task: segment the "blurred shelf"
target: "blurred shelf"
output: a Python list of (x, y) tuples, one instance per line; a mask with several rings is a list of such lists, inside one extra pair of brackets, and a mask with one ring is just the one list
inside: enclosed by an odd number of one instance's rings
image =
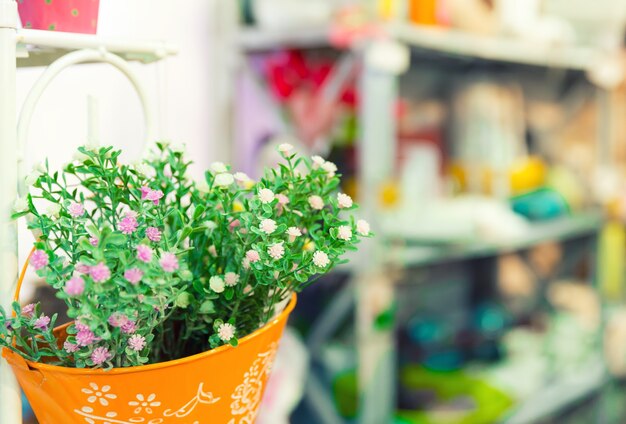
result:
[(388, 33), (397, 40), (413, 47), (454, 55), (536, 66), (541, 66), (579, 70), (585, 70), (593, 64), (598, 55), (598, 51), (590, 47), (574, 45), (550, 43), (501, 36), (497, 37), (480, 35), (452, 29), (408, 24), (390, 24), (387, 28)]
[(289, 48), (307, 48), (326, 47), (330, 46), (329, 38), (330, 26), (324, 26), (322, 27), (309, 27), (294, 29), (269, 30), (253, 27), (246, 27), (239, 31), (237, 41), (240, 47), (245, 51), (250, 52)]
[(504, 424), (525, 424), (541, 422), (550, 418), (555, 419), (558, 414), (595, 393), (599, 392), (610, 380), (602, 359), (597, 359), (582, 371), (548, 384), (534, 393), (530, 398), (524, 401), (514, 410), (512, 414), (503, 421)]
[(95, 35), (24, 29), (19, 29), (17, 33), (17, 63), (19, 67), (47, 66), (60, 57), (71, 51), (83, 49), (91, 49), (107, 51), (118, 55), (127, 60), (148, 63), (160, 60), (166, 57), (177, 53), (177, 49), (173, 44), (157, 41), (130, 41), (125, 39), (102, 37)]
[(500, 242), (493, 242), (478, 240), (458, 244), (432, 245), (410, 245), (389, 249), (388, 256), (392, 263), (407, 266), (420, 266), (451, 261), (492, 256), (522, 250), (544, 242), (557, 241), (562, 241), (595, 233), (601, 229), (603, 222), (602, 215), (595, 213), (582, 213), (547, 221), (531, 224), (530, 230), (521, 237), (514, 238)]

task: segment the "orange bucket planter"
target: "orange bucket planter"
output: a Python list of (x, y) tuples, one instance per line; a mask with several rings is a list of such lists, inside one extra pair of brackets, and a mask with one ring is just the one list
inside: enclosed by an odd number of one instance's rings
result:
[[(8, 349), (3, 349), (3, 355), (11, 366), (35, 413), (40, 424), (135, 424), (250, 424), (254, 423), (275, 354), (286, 322), (296, 303), (295, 294), (286, 308), (276, 319), (250, 335), (240, 339), (238, 347), (224, 346), (196, 355), (176, 360), (143, 366), (113, 369), (109, 371), (69, 368), (30, 362)], [(55, 330), (60, 335), (64, 334), (64, 326)]]

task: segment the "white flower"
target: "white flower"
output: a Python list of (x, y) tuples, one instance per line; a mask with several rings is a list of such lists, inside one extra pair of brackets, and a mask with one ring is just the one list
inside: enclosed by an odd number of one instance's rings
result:
[(293, 149), (293, 145), (292, 145), (288, 143), (283, 143), (278, 146), (278, 151), (285, 155), (288, 155)]
[(308, 198), (308, 202), (311, 207), (312, 208), (316, 210), (320, 210), (324, 208), (324, 202), (322, 198), (317, 195), (313, 195)]
[(117, 399), (116, 395), (108, 392), (111, 390), (111, 387), (107, 385), (100, 387), (96, 384), (92, 382), (88, 384), (90, 388), (85, 388), (81, 389), (82, 393), (89, 395), (91, 395), (87, 398), (87, 402), (92, 403), (99, 402), (103, 406), (109, 406), (109, 400)]
[(240, 276), (239, 275), (233, 272), (227, 272), (224, 277), (225, 283), (226, 286), (230, 287), (235, 286), (238, 282), (240, 278)]
[(246, 182), (250, 180), (249, 176), (246, 174), (242, 172), (236, 172), (234, 175), (235, 180), (240, 183)]
[(370, 231), (370, 226), (368, 222), (362, 219), (357, 221), (356, 225), (357, 231), (360, 235), (365, 236), (369, 235)]
[(337, 237), (342, 240), (346, 241), (350, 241), (352, 238), (352, 231), (350, 227), (344, 225), (337, 227)]
[(317, 250), (313, 255), (313, 263), (317, 266), (321, 268), (325, 268), (330, 262), (328, 256), (325, 252)]
[(286, 233), (289, 237), (289, 242), (293, 242), (296, 238), (302, 235), (302, 233), (300, 229), (296, 227), (289, 227), (286, 231)]
[(346, 194), (342, 193), (338, 193), (337, 196), (338, 204), (340, 208), (348, 208), (352, 207), (353, 203), (353, 202), (350, 196)]
[(151, 178), (155, 176), (156, 172), (153, 167), (143, 162), (139, 162), (134, 165), (134, 167), (135, 171), (146, 178)]
[(262, 188), (264, 189), (259, 190), (258, 196), (261, 202), (265, 204), (269, 203), (273, 201), (275, 197), (275, 195), (272, 190), (266, 188)]
[(266, 219), (262, 220), (259, 227), (264, 233), (269, 234), (273, 233), (276, 229), (277, 225), (275, 221), (271, 219)]
[(210, 188), (207, 182), (204, 179), (199, 182), (196, 185), (197, 190), (201, 192), (202, 193), (208, 193), (210, 192)]
[(335, 176), (337, 169), (337, 167), (333, 162), (327, 161), (322, 165), (322, 169), (327, 172), (328, 176), (331, 177)]
[(26, 176), (24, 181), (27, 186), (33, 186), (38, 179), (42, 174), (41, 173), (37, 171), (33, 171), (27, 177)]
[(204, 222), (204, 226), (209, 230), (211, 231), (217, 228), (217, 224), (213, 221), (211, 220), (209, 220)]
[(227, 172), (228, 170), (225, 164), (221, 162), (213, 162), (210, 166), (211, 171), (217, 174)]
[(285, 250), (282, 242), (271, 245), (268, 249), (268, 253), (272, 258), (276, 260), (280, 259), (284, 256)]
[(42, 162), (37, 162), (37, 163), (33, 165), (33, 171), (37, 171), (41, 173), (47, 172), (46, 171), (45, 164)]
[(218, 186), (224, 187), (229, 186), (234, 183), (234, 178), (232, 174), (224, 172), (224, 173), (217, 174), (215, 177), (214, 183), (217, 187)]
[(17, 213), (26, 211), (30, 208), (28, 204), (27, 199), (19, 197), (14, 201), (13, 206), (13, 211)]
[(231, 324), (229, 323), (223, 323), (219, 325), (218, 330), (218, 335), (222, 341), (227, 342), (231, 340), (234, 336), (236, 328)]
[(221, 293), (224, 291), (225, 285), (224, 281), (221, 277), (217, 276), (212, 276), (209, 281), (210, 289), (217, 293)]
[(47, 211), (47, 213), (50, 217), (57, 218), (59, 217), (60, 209), (61, 211), (61, 205), (56, 203), (52, 203), (48, 206)]
[(313, 162), (313, 168), (316, 169), (323, 166), (325, 162), (324, 158), (323, 158), (320, 156), (316, 155), (311, 158)]
[(136, 400), (131, 401), (127, 404), (130, 406), (134, 406), (136, 407), (133, 412), (138, 415), (138, 414), (142, 413), (142, 409), (147, 414), (152, 414), (153, 412), (152, 408), (161, 407), (161, 402), (155, 400), (157, 396), (153, 393), (145, 397), (143, 394), (136, 394)]
[(244, 257), (242, 261), (242, 265), (243, 269), (247, 270), (250, 269), (250, 260), (246, 257)]
[(209, 254), (214, 257), (218, 256), (217, 255), (217, 253), (215, 245), (211, 245), (208, 249)]

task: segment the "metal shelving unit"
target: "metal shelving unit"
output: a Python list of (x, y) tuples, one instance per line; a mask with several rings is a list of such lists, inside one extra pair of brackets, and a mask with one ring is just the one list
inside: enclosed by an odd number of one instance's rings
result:
[[(0, 182), (0, 271), (0, 304), (4, 307), (10, 307), (17, 277), (17, 226), (10, 218), (13, 203), (18, 193), (18, 184), (26, 174), (23, 165), (24, 151), (30, 119), (39, 98), (50, 82), (62, 71), (69, 66), (81, 63), (107, 63), (116, 68), (128, 78), (139, 95), (144, 110), (146, 130), (145, 139), (151, 141), (155, 134), (155, 119), (149, 93), (127, 61), (149, 63), (160, 60), (177, 52), (176, 47), (170, 43), (109, 38), (90, 35), (52, 32), (17, 28), (19, 20), (16, 0), (0, 0)], [(21, 424), (20, 392), (6, 363), (0, 358), (0, 423), (5, 424)], [(44, 72), (28, 94), (18, 118), (16, 100), (16, 75), (17, 67), (46, 66)]]
[[(472, 240), (452, 245), (415, 245), (414, 241), (393, 239), (396, 243), (388, 243), (383, 234), (361, 245), (360, 251), (352, 257), (351, 265), (343, 268), (354, 272), (354, 297), (356, 304), (356, 327), (359, 370), (358, 374), (361, 406), (359, 423), (374, 424), (393, 421), (395, 405), (395, 352), (393, 330), (381, 331), (374, 329), (375, 312), (371, 310), (367, 300), (384, 292), (390, 307), (394, 300), (392, 280), (384, 283), (387, 266), (422, 266), (451, 261), (486, 257), (523, 250), (545, 241), (565, 241), (582, 236), (598, 234), (604, 224), (600, 214), (590, 213), (571, 216), (549, 222), (531, 225), (529, 232), (522, 237), (502, 243)], [(582, 45), (543, 44), (524, 40), (477, 35), (455, 30), (397, 23), (384, 26), (388, 38), (407, 47), (421, 52), (465, 60), (492, 61), (529, 66), (588, 72), (608, 57), (622, 55), (623, 51), (605, 51)], [(398, 92), (398, 76), (364, 59), (359, 83), (362, 92), (360, 113), (359, 186), (368, 188), (360, 193), (361, 214), (372, 222), (375, 229), (380, 213), (376, 194), (381, 186), (392, 177), (395, 157), (396, 123), (394, 117), (394, 107)], [(284, 48), (308, 48), (331, 47), (329, 40), (329, 27), (308, 28), (289, 31), (269, 31), (261, 29), (240, 27), (236, 22), (229, 26), (234, 32), (236, 64), (247, 54)], [(550, 384), (519, 406), (507, 422), (514, 423), (530, 423), (566, 406), (601, 387), (607, 376), (603, 366), (579, 382), (563, 381)], [(598, 133), (600, 163), (606, 163), (611, 134), (601, 129)], [(599, 86), (597, 99), (605, 112), (610, 108), (608, 90)], [(323, 318), (321, 334), (329, 335), (333, 327), (332, 318)], [(604, 113), (599, 127), (610, 128), (609, 113)], [(377, 40), (372, 40), (361, 52), (363, 58), (376, 45)], [(345, 294), (336, 297), (344, 307), (349, 307)], [(341, 315), (333, 305), (333, 314)], [(317, 404), (333, 404), (318, 400)], [(336, 416), (329, 422), (339, 422)]]

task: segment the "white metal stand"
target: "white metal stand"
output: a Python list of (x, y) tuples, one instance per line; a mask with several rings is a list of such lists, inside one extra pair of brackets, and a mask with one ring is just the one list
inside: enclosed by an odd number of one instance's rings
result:
[[(28, 128), (37, 102), (48, 85), (63, 69), (76, 64), (88, 62), (108, 63), (118, 69), (129, 79), (140, 99), (144, 113), (146, 146), (155, 139), (157, 126), (154, 108), (147, 91), (127, 61), (134, 60), (149, 63), (176, 53), (177, 49), (172, 45), (162, 42), (146, 42), (104, 38), (92, 35), (18, 29), (17, 3), (13, 0), (0, 0), (0, 300), (0, 304), (6, 309), (10, 307), (17, 277), (17, 249), (16, 224), (10, 218), (14, 201), (17, 196), (19, 184), (22, 194), (24, 189), (21, 183), (27, 171), (24, 165)], [(0, 359), (0, 424), (21, 424), (20, 393), (9, 367)], [(16, 101), (16, 70), (18, 65), (31, 66), (50, 65), (31, 89), (23, 105), (18, 124)]]

